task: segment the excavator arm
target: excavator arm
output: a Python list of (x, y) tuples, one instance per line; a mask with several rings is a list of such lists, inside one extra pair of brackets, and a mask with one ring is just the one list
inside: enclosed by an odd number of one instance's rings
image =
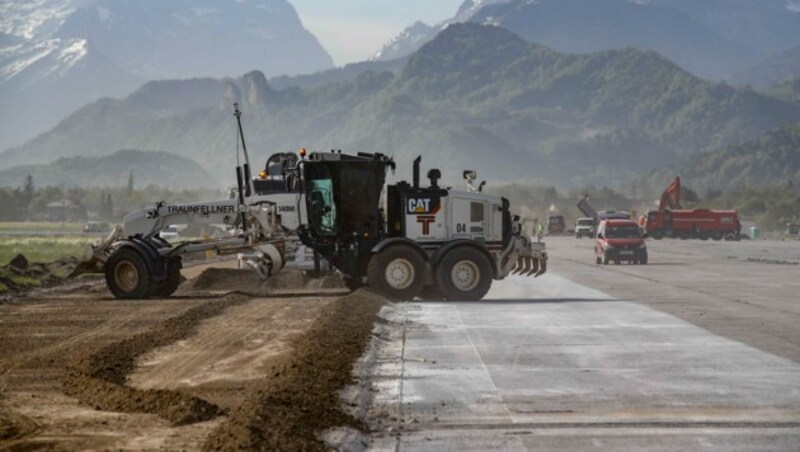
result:
[(681, 200), (681, 182), (679, 177), (676, 177), (674, 181), (668, 185), (666, 189), (662, 193), (659, 205), (659, 210), (662, 211), (667, 208), (674, 209), (682, 209)]

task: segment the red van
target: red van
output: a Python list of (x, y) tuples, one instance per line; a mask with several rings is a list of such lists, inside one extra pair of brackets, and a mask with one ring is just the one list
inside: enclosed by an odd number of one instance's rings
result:
[(598, 227), (595, 246), (596, 264), (608, 264), (611, 260), (618, 264), (622, 261), (626, 261), (636, 264), (647, 264), (648, 256), (645, 241), (636, 222), (628, 219), (606, 219), (601, 221)]

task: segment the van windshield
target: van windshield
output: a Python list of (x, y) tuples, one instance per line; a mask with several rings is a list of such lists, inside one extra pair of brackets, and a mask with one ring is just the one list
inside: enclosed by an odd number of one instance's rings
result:
[(595, 222), (591, 219), (579, 219), (576, 223), (580, 226), (592, 226), (594, 223)]
[(637, 226), (613, 226), (606, 228), (606, 238), (639, 238), (640, 236), (639, 230)]

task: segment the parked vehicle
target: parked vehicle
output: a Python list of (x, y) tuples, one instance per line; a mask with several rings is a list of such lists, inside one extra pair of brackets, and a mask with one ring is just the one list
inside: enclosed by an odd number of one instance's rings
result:
[(627, 261), (634, 264), (648, 264), (648, 255), (645, 241), (636, 222), (632, 220), (620, 219), (603, 219), (598, 227), (595, 245), (596, 264), (607, 264), (613, 260), (617, 265), (622, 261)]
[(83, 228), (83, 233), (107, 233), (111, 231), (109, 224), (106, 222), (94, 221), (90, 221), (85, 224)]
[(586, 217), (584, 218), (580, 218), (576, 220), (574, 229), (576, 239), (579, 239), (583, 237), (594, 237), (596, 228), (596, 224), (594, 218)]
[(547, 227), (547, 231), (548, 235), (556, 235), (565, 233), (566, 229), (566, 223), (563, 215), (549, 215), (546, 219)]
[(165, 240), (174, 240), (179, 238), (180, 234), (176, 226), (170, 225), (162, 230), (158, 233), (159, 237)]

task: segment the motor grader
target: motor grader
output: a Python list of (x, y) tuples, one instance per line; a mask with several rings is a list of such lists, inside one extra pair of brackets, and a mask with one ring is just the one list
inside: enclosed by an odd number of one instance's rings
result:
[[(385, 184), (387, 171), (396, 169), (394, 161), (383, 154), (307, 153), (301, 150), (299, 159), (286, 169), (284, 180), (292, 184), (291, 190), (254, 191), (238, 106), (235, 110), (245, 161), (244, 166), (237, 166), (238, 197), (224, 200), (186, 204), (159, 203), (154, 207), (129, 214), (104, 241), (89, 248), (85, 259), (73, 273), (104, 272), (110, 292), (118, 298), (131, 299), (171, 295), (179, 283), (182, 256), (188, 253), (213, 251), (219, 254), (243, 254), (261, 278), (268, 278), (285, 265), (282, 247), (298, 238), (342, 273), (351, 289), (366, 284), (393, 298), (409, 300), (418, 297), (454, 300), (479, 300), (488, 292), (493, 280), (501, 280), (513, 272), (537, 277), (546, 271), (547, 256), (544, 243), (531, 241), (518, 217), (511, 214), (508, 200), (486, 194), (473, 186), (474, 172), (464, 172), (470, 189), (459, 191), (438, 186), (441, 172), (435, 168), (428, 172), (429, 187), (421, 187), (419, 180), (420, 157), (414, 162), (412, 183)], [(158, 233), (169, 224), (198, 223), (229, 223), (237, 234), (226, 238), (170, 243), (159, 238)]]

